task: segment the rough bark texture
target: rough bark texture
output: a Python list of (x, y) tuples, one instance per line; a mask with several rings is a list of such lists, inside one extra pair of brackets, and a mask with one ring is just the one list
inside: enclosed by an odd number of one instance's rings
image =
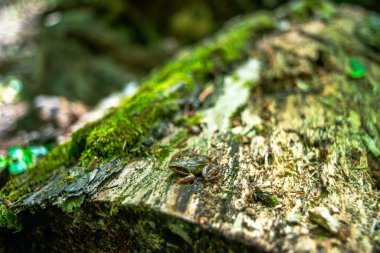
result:
[[(61, 167), (47, 173), (43, 182), (33, 181), (32, 176), (26, 176), (9, 184), (2, 194), (15, 202), (9, 209), (15, 212), (23, 228), (17, 233), (3, 229), (1, 238), (4, 250), (95, 251), (196, 251), (225, 252), (229, 251), (274, 252), (368, 252), (380, 250), (379, 213), (380, 124), (380, 62), (378, 28), (372, 26), (370, 18), (378, 18), (358, 8), (326, 5), (307, 7), (302, 22), (294, 21), (299, 9), (284, 7), (274, 12), (271, 30), (252, 29), (243, 51), (230, 63), (214, 54), (204, 56), (218, 58), (216, 75), (201, 79), (204, 83), (184, 98), (175, 100), (180, 106), (158, 120), (142, 139), (138, 154), (134, 152), (135, 146), (126, 142), (123, 146), (131, 155), (123, 155), (99, 164), (95, 161), (86, 166)], [(180, 177), (167, 168), (173, 154), (187, 149), (211, 157), (215, 166), (222, 166), (222, 177), (212, 182), (198, 175), (193, 183), (176, 184)], [(238, 29), (246, 24), (258, 22), (257, 15), (240, 21), (225, 30)], [(29, 190), (16, 198), (10, 185), (26, 185)], [(208, 47), (223, 38), (219, 36), (198, 47)], [(182, 88), (174, 85), (163, 89), (170, 94)], [(178, 57), (169, 67), (195, 51), (190, 51)], [(143, 107), (137, 115), (145, 113)]]

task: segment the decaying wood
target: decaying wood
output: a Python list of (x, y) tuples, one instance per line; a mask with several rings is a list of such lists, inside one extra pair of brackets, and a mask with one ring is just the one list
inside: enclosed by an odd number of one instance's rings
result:
[[(380, 58), (378, 51), (366, 44), (357, 32), (367, 15), (363, 10), (341, 6), (330, 20), (322, 20), (315, 17), (301, 23), (290, 23), (285, 26), (282, 11), (275, 12), (279, 29), (258, 40), (252, 47), (249, 57), (222, 78), (223, 88), (218, 92), (210, 92), (216, 101), (210, 107), (202, 110), (201, 133), (186, 138), (162, 159), (152, 156), (134, 158), (128, 162), (120, 158), (94, 168), (72, 182), (59, 185), (64, 177), (82, 175), (84, 168), (77, 167), (61, 169), (38, 190), (28, 195), (15, 205), (23, 225), (21, 232), (15, 234), (5, 233), (3, 237), (14, 242), (8, 249), (17, 250), (22, 242), (32, 248), (58, 251), (79, 250), (108, 251), (202, 251), (313, 252), (368, 252), (379, 250), (379, 192), (379, 188), (380, 108)], [(213, 162), (223, 167), (222, 178), (208, 182), (198, 175), (192, 184), (177, 184), (179, 177), (167, 168), (174, 153), (185, 149), (212, 157)], [(183, 129), (172, 122), (162, 122), (164, 137), (156, 141), (155, 147), (165, 146)], [(350, 58), (355, 58), (366, 67), (365, 77), (355, 79), (348, 75)]]

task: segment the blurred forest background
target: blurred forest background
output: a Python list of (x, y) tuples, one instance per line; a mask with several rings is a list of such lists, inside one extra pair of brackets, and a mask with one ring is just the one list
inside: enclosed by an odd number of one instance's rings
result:
[[(75, 128), (89, 120), (98, 117), (101, 113), (88, 114), (101, 99), (113, 93), (110, 97), (97, 107), (99, 112), (118, 103), (120, 97), (133, 94), (140, 82), (153, 68), (158, 68), (181, 48), (188, 46), (205, 37), (219, 28), (230, 18), (264, 9), (271, 9), (289, 1), (279, 0), (263, 0), (259, 1), (241, 0), (211, 0), (207, 1), (193, 0), (174, 1), (168, 0), (142, 0), (138, 1), (116, 0), (109, 1), (95, 0), (0, 0), (0, 172), (0, 177), (4, 183), (11, 174), (23, 173), (33, 162), (35, 157), (45, 154), (56, 143), (65, 139)], [(320, 4), (325, 9), (325, 13), (329, 13), (329, 5), (324, 2), (313, 0), (293, 2), (292, 7), (294, 16), (302, 22), (304, 10)], [(334, 4), (355, 4), (380, 13), (380, 3), (376, 0), (334, 0)], [(380, 17), (372, 21), (380, 26)], [(83, 123), (75, 124), (80, 118)]]

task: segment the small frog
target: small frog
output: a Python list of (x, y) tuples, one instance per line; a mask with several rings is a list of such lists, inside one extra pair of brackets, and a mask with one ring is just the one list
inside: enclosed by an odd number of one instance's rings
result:
[(169, 164), (169, 169), (173, 170), (176, 173), (183, 175), (184, 177), (178, 180), (179, 184), (189, 183), (194, 181), (196, 175), (200, 175), (207, 180), (215, 180), (221, 176), (221, 165), (214, 165), (211, 158), (207, 156), (197, 154), (189, 150), (185, 150), (174, 155), (171, 160)]

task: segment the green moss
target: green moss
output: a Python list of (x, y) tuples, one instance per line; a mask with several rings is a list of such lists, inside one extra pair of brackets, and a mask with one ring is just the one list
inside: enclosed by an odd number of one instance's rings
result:
[(167, 145), (161, 144), (156, 146), (152, 149), (151, 154), (160, 162), (161, 162), (172, 152), (173, 148), (171, 145)]
[(258, 13), (254, 16), (241, 22), (238, 26), (232, 26), (229, 32), (224, 34), (217, 39), (220, 45), (220, 50), (224, 51), (225, 59), (228, 61), (232, 61), (240, 58), (246, 54), (242, 54), (242, 49), (247, 49), (251, 38), (253, 40), (255, 35), (269, 31), (275, 28), (275, 23), (272, 17), (264, 12), (262, 13)]
[(8, 207), (1, 203), (0, 204), (0, 228), (3, 229), (5, 228), (18, 231), (21, 230), (21, 225), (15, 213), (8, 208)]
[(83, 165), (86, 165), (95, 156), (102, 158), (109, 159), (117, 156), (131, 154), (138, 154), (141, 146), (141, 143), (146, 135), (152, 127), (158, 123), (160, 119), (167, 117), (178, 108), (174, 100), (170, 98), (160, 102), (158, 98), (151, 97), (151, 98), (144, 96), (144, 100), (134, 104), (132, 100), (130, 105), (119, 109), (111, 116), (103, 120), (102, 123), (89, 133), (86, 139), (86, 145), (80, 158)]
[(318, 226), (316, 226), (311, 229), (312, 234), (316, 236), (320, 241), (325, 241), (335, 236), (322, 227)]
[(199, 125), (204, 116), (200, 113), (196, 113), (196, 114), (187, 118), (186, 119), (186, 125), (188, 126), (192, 126)]
[(74, 211), (76, 209), (81, 206), (85, 198), (85, 195), (81, 195), (81, 196), (69, 198), (67, 199), (62, 203), (58, 206), (64, 211), (70, 213)]
[(86, 168), (86, 172), (90, 172), (94, 170), (95, 168), (101, 164), (102, 164), (102, 159), (101, 159), (96, 156), (94, 157), (93, 157), (91, 161)]
[(290, 6), (290, 9), (291, 17), (296, 20), (304, 20), (313, 16), (314, 15), (322, 19), (327, 20), (331, 19), (335, 13), (336, 12), (335, 8), (332, 4), (327, 1), (313, 0), (302, 0), (298, 1), (293, 1)]
[(70, 175), (66, 177), (61, 180), (58, 184), (59, 187), (63, 186), (76, 181), (77, 179), (77, 177), (73, 175)]
[(266, 206), (269, 207), (273, 207), (277, 206), (280, 202), (275, 196), (267, 192), (264, 192), (257, 188), (256, 188), (254, 193), (253, 195), (253, 199), (262, 203)]
[(40, 160), (37, 165), (32, 171), (31, 169), (33, 175), (43, 176), (48, 173), (60, 166), (66, 166), (74, 162), (71, 146), (72, 146), (72, 142), (67, 142), (65, 143), (60, 145), (55, 148), (45, 157)]
[(170, 145), (175, 146), (176, 146), (184, 142), (188, 139), (189, 136), (187, 131), (183, 129), (179, 130), (170, 140)]
[(380, 156), (380, 149), (378, 145), (377, 145), (375, 140), (369, 136), (367, 135), (363, 137), (363, 140), (369, 151), (376, 157)]
[(179, 147), (180, 146), (185, 143), (185, 142), (189, 137), (189, 135), (187, 131), (183, 129), (180, 129), (175, 135), (170, 138), (169, 143), (170, 144), (161, 144), (157, 145), (152, 148), (151, 153), (159, 162), (162, 162), (174, 149)]

